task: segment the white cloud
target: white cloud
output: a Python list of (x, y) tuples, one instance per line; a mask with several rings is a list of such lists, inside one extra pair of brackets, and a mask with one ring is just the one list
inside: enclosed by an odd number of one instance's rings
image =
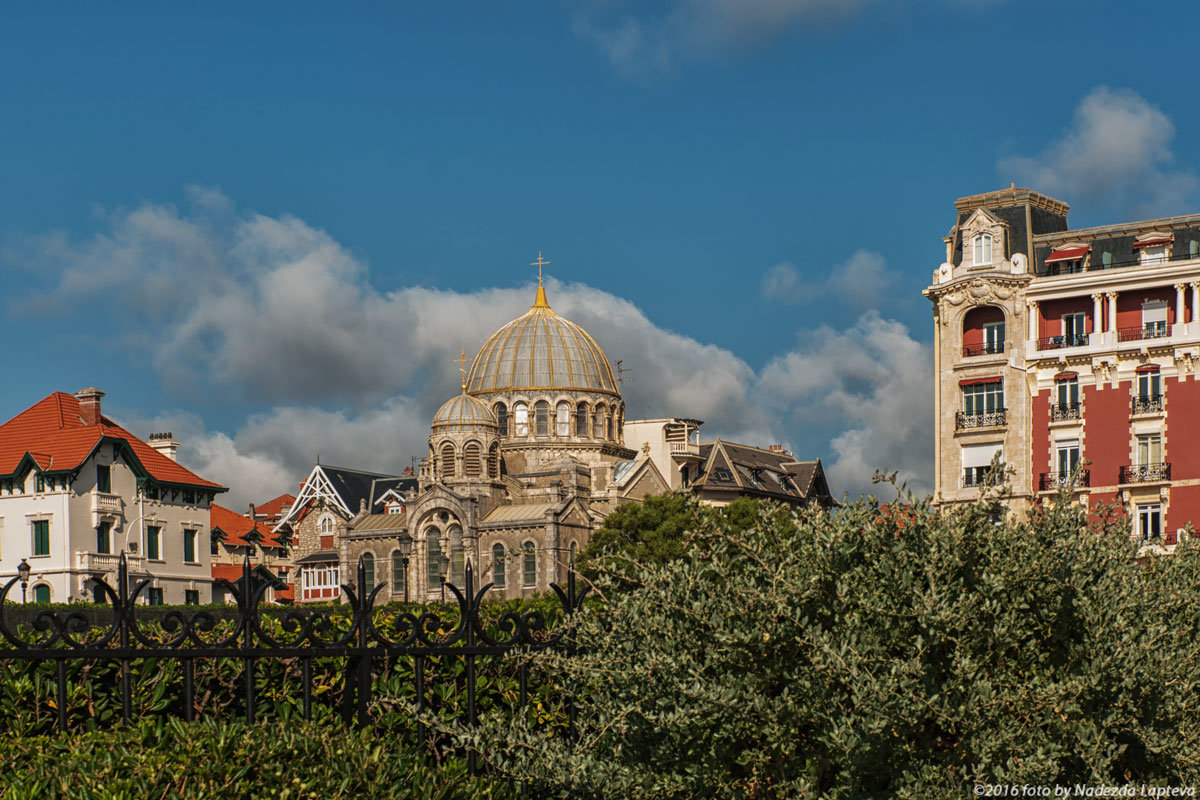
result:
[(761, 292), (764, 298), (770, 301), (800, 304), (823, 301), (833, 296), (858, 309), (875, 308), (881, 296), (896, 280), (895, 274), (887, 269), (884, 257), (880, 253), (859, 249), (845, 262), (832, 268), (823, 280), (814, 282), (805, 281), (795, 267), (789, 262), (780, 263), (767, 270), (761, 283)]
[[(325, 233), (295, 218), (238, 213), (218, 192), (196, 192), (188, 212), (154, 204), (109, 216), (110, 231), (79, 244), (56, 239), (43, 258), (59, 277), (57, 288), (40, 298), (43, 308), (106, 310), (134, 347), (141, 347), (165, 385), (229, 393), (268, 409), (248, 418), (232, 432), (210, 430), (194, 413), (175, 412), (128, 425), (137, 434), (172, 429), (181, 441), (180, 462), (234, 489), (224, 501), (236, 508), (291, 490), (315, 461), (397, 472), (424, 454), (432, 412), (460, 386), (455, 358), (463, 347), (470, 352), (532, 301), (533, 287), (457, 292), (412, 286), (381, 293), (371, 284), (366, 266)], [(660, 328), (630, 301), (587, 286), (550, 281), (546, 287), (555, 310), (586, 328), (629, 373), (623, 389), (629, 418), (674, 415), (704, 419), (706, 434), (752, 443), (786, 443), (814, 427), (835, 455), (830, 469), (836, 491), (862, 492), (876, 466), (928, 474), (928, 424), (929, 354), (901, 325), (868, 312), (847, 332), (823, 328), (797, 337), (802, 344), (758, 372), (729, 350)], [(854, 300), (859, 282), (885, 283), (882, 256), (861, 251), (850, 258), (826, 289)], [(109, 403), (119, 409), (122, 398), (111, 394)]]
[(832, 436), (830, 443), (836, 458), (827, 466), (833, 491), (866, 491), (875, 469), (894, 469), (914, 491), (931, 492), (933, 432), (932, 394), (934, 385), (931, 346), (915, 341), (904, 325), (869, 310), (846, 332), (824, 327), (803, 336), (804, 345), (772, 361), (763, 369), (757, 390), (796, 426), (827, 426)]
[(576, 34), (589, 40), (603, 52), (615, 68), (629, 76), (639, 76), (671, 68), (677, 61), (705, 52), (748, 47), (772, 40), (792, 27), (805, 23), (823, 23), (852, 17), (873, 0), (674, 0), (663, 14), (648, 17), (639, 7), (636, 12), (626, 11), (627, 4), (616, 2), (586, 2), (575, 15), (574, 26)]
[(1001, 159), (997, 167), (1002, 177), (1075, 203), (1087, 203), (1120, 213), (1144, 216), (1179, 213), (1194, 200), (1198, 181), (1193, 173), (1176, 168), (1170, 144), (1175, 132), (1169, 117), (1134, 91), (1100, 86), (1091, 91), (1076, 108), (1071, 126), (1037, 157), (1015, 156)]

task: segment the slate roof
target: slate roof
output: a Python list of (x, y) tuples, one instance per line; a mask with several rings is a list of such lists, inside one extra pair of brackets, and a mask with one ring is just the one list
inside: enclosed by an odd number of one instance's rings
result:
[(126, 443), (135, 471), (139, 469), (151, 478), (162, 483), (205, 488), (220, 492), (226, 491), (225, 487), (202, 478), (156, 450), (104, 415), (96, 425), (86, 425), (83, 420), (78, 399), (64, 392), (54, 392), (0, 426), (0, 476), (14, 476), (27, 465), (44, 472), (70, 472), (80, 467), (104, 440)]
[(699, 444), (700, 454), (704, 460), (702, 470), (696, 479), (689, 484), (692, 490), (699, 493), (706, 489), (737, 492), (744, 495), (764, 497), (793, 502), (813, 501), (833, 505), (820, 460), (799, 462), (789, 453), (719, 440)]
[(407, 527), (407, 514), (371, 514), (360, 518), (353, 525), (352, 533), (368, 531), (405, 531)]

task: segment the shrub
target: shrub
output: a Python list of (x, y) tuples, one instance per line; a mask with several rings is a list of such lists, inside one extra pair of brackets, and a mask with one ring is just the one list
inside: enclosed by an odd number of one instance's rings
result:
[(349, 730), (340, 726), (298, 723), (258, 725), (170, 722), (160, 724), (149, 722), (110, 731), (73, 736), (0, 738), (0, 799), (68, 797), (80, 800), (95, 798), (190, 798), (201, 799), (245, 797), (319, 798), (351, 796), (430, 800), (516, 798), (515, 792), (506, 783), (471, 777), (460, 759), (435, 763), (394, 739), (370, 729)]
[(527, 719), (490, 715), (478, 733), (462, 732), (464, 741), (480, 741), (495, 766), (541, 791), (579, 798), (918, 798), (970, 796), (972, 783), (1121, 785), (1128, 781), (1185, 785), (1200, 780), (1200, 678), (1196, 671), (1200, 614), (1200, 552), (1183, 545), (1173, 557), (1140, 562), (1123, 523), (1093, 519), (1065, 500), (1020, 520), (998, 520), (993, 502), (938, 513), (923, 503), (882, 506), (871, 499), (831, 513), (808, 508), (780, 526), (777, 507), (763, 507), (750, 519), (693, 512), (684, 555), (631, 562), (633, 591), (608, 592), (609, 603), (583, 611), (578, 628), (579, 656), (545, 653), (534, 657), (555, 685), (574, 688), (579, 738), (553, 737)]

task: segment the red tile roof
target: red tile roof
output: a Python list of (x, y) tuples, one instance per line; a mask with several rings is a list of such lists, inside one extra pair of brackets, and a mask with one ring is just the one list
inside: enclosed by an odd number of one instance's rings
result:
[(269, 546), (279, 547), (283, 546), (267, 525), (252, 520), (216, 503), (211, 503), (210, 508), (210, 527), (225, 534), (224, 540), (225, 544), (234, 546), (251, 544), (244, 536), (253, 530), (257, 530), (260, 535), (259, 543)]
[(157, 452), (147, 444), (103, 415), (98, 425), (85, 425), (80, 412), (80, 403), (74, 396), (61, 392), (55, 392), (0, 426), (0, 475), (13, 475), (28, 454), (40, 470), (60, 472), (76, 469), (83, 464), (103, 439), (119, 439), (128, 444), (136, 459), (151, 477), (159, 482), (225, 490), (218, 484), (201, 478), (175, 461)]
[(262, 504), (256, 505), (255, 510), (256, 514), (266, 515), (269, 518), (273, 516), (278, 516), (284, 506), (290, 507), (295, 501), (295, 496), (289, 493), (285, 493)]

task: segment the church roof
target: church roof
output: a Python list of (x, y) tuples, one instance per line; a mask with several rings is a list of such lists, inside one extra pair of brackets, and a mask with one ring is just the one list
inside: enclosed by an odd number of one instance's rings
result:
[(433, 417), (432, 426), (435, 430), (441, 428), (474, 429), (484, 428), (498, 430), (498, 423), (494, 413), (483, 401), (464, 393), (450, 399), (440, 407)]
[(500, 328), (486, 341), (473, 362), (467, 381), (467, 392), (477, 394), (495, 391), (526, 390), (570, 390), (607, 393), (620, 396), (614, 374), (607, 358), (597, 343), (584, 329), (555, 313), (547, 303), (544, 288), (539, 285), (534, 304), (528, 312)]

